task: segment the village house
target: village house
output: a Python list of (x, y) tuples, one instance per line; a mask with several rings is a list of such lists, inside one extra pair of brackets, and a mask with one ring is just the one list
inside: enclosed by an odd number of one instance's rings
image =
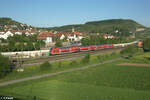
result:
[(18, 35), (22, 35), (25, 34), (27, 36), (33, 35), (38, 33), (36, 32), (34, 32), (22, 30), (7, 30), (9, 31), (4, 31), (0, 32), (0, 38), (6, 39), (10, 36)]
[(43, 32), (39, 34), (37, 38), (38, 40), (42, 40), (46, 43), (52, 43), (53, 42), (52, 38), (54, 37), (54, 34), (49, 32)]
[(61, 32), (57, 33), (47, 32), (41, 32), (38, 37), (37, 39), (40, 40), (42, 40), (46, 43), (51, 43), (56, 41), (56, 38), (62, 40), (67, 40), (69, 42), (75, 41), (79, 41), (83, 38), (83, 34), (79, 32), (74, 32), (74, 29), (72, 29), (72, 32)]
[(104, 39), (111, 39), (116, 38), (112, 35), (108, 34), (104, 34)]

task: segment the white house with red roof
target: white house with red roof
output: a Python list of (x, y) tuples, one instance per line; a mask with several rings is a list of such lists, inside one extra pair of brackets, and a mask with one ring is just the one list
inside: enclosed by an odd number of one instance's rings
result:
[(38, 33), (37, 32), (33, 32), (24, 30), (9, 30), (7, 31), (1, 31), (0, 34), (0, 38), (6, 39), (10, 36), (18, 35), (22, 35), (25, 34), (27, 36), (33, 35)]
[(39, 34), (37, 38), (38, 40), (42, 40), (46, 43), (52, 43), (53, 41), (52, 42), (52, 37), (54, 37), (54, 34), (49, 32), (43, 32)]
[(104, 39), (111, 39), (116, 38), (112, 35), (108, 34), (104, 34)]

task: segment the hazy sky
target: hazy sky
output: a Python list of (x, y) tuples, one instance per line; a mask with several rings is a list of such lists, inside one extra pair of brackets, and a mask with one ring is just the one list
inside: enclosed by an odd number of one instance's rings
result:
[(72, 24), (82, 24), (88, 21), (102, 20), (105, 19), (114, 19), (119, 18), (128, 19), (132, 19), (146, 26), (150, 27), (150, 0), (0, 0), (0, 17), (9, 17), (17, 21), (27, 24), (35, 26), (51, 27)]

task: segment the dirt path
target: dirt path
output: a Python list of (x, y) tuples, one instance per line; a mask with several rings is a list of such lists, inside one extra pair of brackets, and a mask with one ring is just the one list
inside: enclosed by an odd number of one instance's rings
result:
[(84, 70), (88, 68), (95, 67), (98, 65), (109, 63), (116, 61), (121, 59), (122, 58), (117, 58), (115, 59), (106, 61), (102, 63), (95, 64), (86, 66), (85, 67), (75, 68), (67, 70), (54, 73), (40, 75), (38, 76), (29, 77), (20, 79), (14, 80), (9, 81), (0, 83), (0, 86), (6, 86), (7, 85), (16, 83), (30, 80), (42, 78), (47, 77), (58, 75), (64, 73), (76, 71), (80, 70)]
[(144, 64), (132, 63), (123, 63), (121, 64), (117, 64), (120, 66), (131, 66), (144, 67), (150, 67), (150, 64)]

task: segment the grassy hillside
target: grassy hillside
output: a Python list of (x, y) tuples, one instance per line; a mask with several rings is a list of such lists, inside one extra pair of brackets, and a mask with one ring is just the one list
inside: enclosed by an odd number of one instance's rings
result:
[(10, 29), (19, 30), (24, 30), (31, 27), (32, 26), (28, 27), (27, 25), (17, 21), (10, 19), (12, 18), (3, 17), (1, 18), (0, 19), (0, 30)]
[(49, 28), (49, 30), (60, 31), (71, 31), (72, 27), (74, 27), (76, 31), (83, 32), (87, 32), (92, 33), (101, 32), (99, 33), (103, 32), (110, 33), (110, 32), (112, 33), (116, 30), (118, 30), (124, 32), (130, 32), (130, 31), (134, 32), (136, 29), (137, 28), (144, 28), (142, 27), (146, 28), (144, 26), (139, 24), (136, 22), (132, 20), (120, 19), (112, 19), (108, 20), (98, 21), (88, 22), (84, 24), (74, 25), (68, 25), (60, 27)]
[(139, 39), (143, 39), (149, 37), (150, 37), (150, 28), (147, 28), (144, 30), (136, 33), (136, 37), (141, 38)]
[(13, 20), (10, 18), (0, 18), (0, 25), (19, 25), (22, 24), (18, 22)]

